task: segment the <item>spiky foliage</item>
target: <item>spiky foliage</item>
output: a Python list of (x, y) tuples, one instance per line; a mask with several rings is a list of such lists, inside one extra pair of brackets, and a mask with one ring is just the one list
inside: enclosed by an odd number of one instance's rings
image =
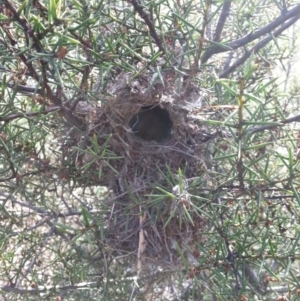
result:
[[(300, 15), (300, 5), (291, 1), (254, 0), (250, 1), (176, 1), (172, 0), (154, 1), (14, 1), (1, 0), (0, 55), (1, 96), (0, 107), (0, 160), (1, 236), (0, 293), (5, 300), (47, 300), (52, 297), (60, 300), (228, 300), (297, 300), (299, 293), (299, 171), (299, 87), (293, 74), (297, 48), (297, 21)], [(171, 137), (160, 142), (146, 141), (134, 135), (132, 119), (138, 112), (160, 106), (172, 119)]]

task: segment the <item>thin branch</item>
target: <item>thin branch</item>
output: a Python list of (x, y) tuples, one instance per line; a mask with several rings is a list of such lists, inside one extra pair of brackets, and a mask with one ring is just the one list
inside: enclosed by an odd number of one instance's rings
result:
[(33, 257), (31, 259), (29, 264), (26, 268), (26, 270), (22, 272), (19, 276), (19, 278), (15, 283), (16, 286), (18, 287), (22, 282), (27, 277), (30, 272), (32, 272), (33, 267), (37, 264), (37, 260), (38, 258), (42, 253), (44, 249), (52, 235), (54, 231), (52, 227), (45, 236), (44, 240), (36, 248), (38, 249), (33, 253), (35, 253)]
[(34, 226), (24, 229), (23, 229), (19, 231), (13, 231), (9, 233), (6, 234), (6, 238), (7, 236), (8, 238), (20, 235), (24, 235), (24, 233), (33, 231), (34, 230), (38, 228), (46, 223), (47, 223), (53, 218), (51, 217), (48, 217), (44, 218)]
[[(6, 86), (14, 90), (15, 91), (19, 92), (25, 95), (29, 95), (34, 96), (32, 95), (37, 94), (43, 96), (44, 96), (44, 91), (42, 89), (32, 88), (34, 87), (29, 87), (22, 85), (18, 85), (14, 84), (6, 83)], [(0, 79), (0, 85), (4, 84), (3, 83)]]
[(139, 0), (131, 0), (128, 2), (131, 2), (135, 10), (136, 11), (137, 11), (140, 16), (146, 23), (149, 29), (151, 35), (159, 49), (163, 54), (165, 51), (161, 43), (161, 41), (156, 31), (148, 13), (144, 11), (143, 7), (139, 2)]
[(22, 27), (26, 38), (27, 43), (28, 45), (30, 40), (31, 40), (35, 43), (32, 44), (32, 47), (35, 47), (37, 51), (41, 53), (45, 52), (39, 41), (39, 39), (34, 35), (34, 31), (31, 26), (30, 24), (24, 16), (20, 17), (20, 15), (16, 9), (13, 5), (13, 4), (6, 0), (3, 1), (6, 8), (10, 10), (13, 15), (13, 19), (17, 21), (21, 26)]
[(45, 110), (46, 111), (28, 112), (23, 113), (21, 112), (15, 113), (2, 117), (0, 115), (0, 121), (11, 121), (15, 119), (22, 118), (24, 117), (29, 118), (40, 115), (46, 115), (53, 112), (58, 111), (61, 109), (59, 106), (55, 106)]
[(256, 31), (245, 36), (230, 43), (229, 46), (234, 49), (245, 45), (264, 35), (269, 33), (277, 27), (280, 26), (289, 19), (296, 17), (299, 18), (300, 16), (300, 4), (298, 5), (292, 9), (281, 15), (276, 19), (275, 20), (264, 27)]
[(254, 32), (252, 32), (241, 38), (226, 44), (225, 43), (223, 47), (219, 46), (216, 46), (209, 49), (205, 52), (201, 60), (202, 63), (204, 63), (213, 55), (219, 53), (228, 51), (228, 49), (234, 50), (246, 45), (251, 42), (270, 32), (282, 24), (289, 19), (294, 18), (294, 17), (298, 19), (300, 16), (300, 4), (288, 11), (285, 12), (273, 21), (264, 27)]
[(292, 25), (298, 20), (300, 16), (296, 16), (284, 24), (271, 35), (270, 35), (259, 42), (250, 50), (245, 52), (244, 55), (234, 62), (233, 64), (220, 74), (220, 78), (224, 78), (234, 71), (237, 67), (241, 65), (250, 57), (253, 52), (256, 53), (275, 37), (279, 36), (282, 32)]
[(223, 5), (223, 7), (218, 21), (214, 35), (214, 40), (215, 42), (219, 42), (221, 37), (222, 32), (227, 19), (229, 15), (232, 1), (226, 1)]
[[(59, 114), (68, 121), (71, 125), (75, 126), (78, 130), (85, 130), (85, 124), (81, 122), (78, 118), (72, 114), (71, 110), (64, 107), (61, 98), (56, 96), (53, 92), (49, 84), (47, 75), (48, 67), (47, 63), (42, 60), (39, 61), (41, 66), (41, 72), (42, 72), (41, 76), (38, 74), (33, 66), (32, 62), (29, 62), (24, 54), (19, 54), (19, 56), (22, 61), (28, 69), (33, 77), (39, 83), (41, 78), (42, 82), (42, 86), (45, 91), (45, 96), (50, 100), (56, 105), (61, 107)], [(44, 53), (45, 52), (41, 46), (39, 39), (32, 33), (34, 33), (30, 25), (26, 19), (20, 16), (16, 9), (8, 0), (4, 0), (3, 2), (7, 9), (9, 9), (13, 15), (13, 19), (17, 21), (22, 27), (27, 40), (32, 39), (34, 43), (34, 47), (36, 48), (38, 52)]]
[[(9, 292), (21, 294), (29, 294), (34, 295), (44, 293), (54, 293), (79, 289), (90, 289), (94, 287), (99, 287), (99, 282), (93, 281), (91, 282), (86, 282), (78, 283), (73, 285), (57, 286), (59, 285), (53, 286), (38, 286), (35, 288), (16, 287), (12, 285), (0, 286), (0, 290), (5, 292)], [(140, 281), (159, 277), (157, 276), (166, 274), (166, 272), (158, 270), (154, 272), (141, 277), (132, 276), (124, 277), (119, 280), (111, 279), (104, 279), (110, 282), (115, 282), (119, 284), (129, 282), (131, 283), (135, 281), (140, 280)], [(92, 274), (97, 277), (98, 276), (101, 280), (103, 278), (103, 274)], [(101, 286), (98, 290), (102, 291)]]
[[(16, 172), (12, 172), (14, 173), (10, 176), (6, 178), (0, 178), (0, 182), (5, 182), (10, 180), (15, 179), (18, 181), (21, 181), (24, 177), (36, 175), (43, 173), (41, 172), (46, 172), (46, 170), (43, 170), (39, 169), (41, 170), (27, 172), (25, 173), (20, 174)], [(50, 168), (54, 170), (56, 169), (54, 168)]]
[(35, 295), (43, 293), (52, 293), (56, 292), (73, 290), (86, 288), (90, 289), (97, 286), (97, 282), (82, 282), (84, 283), (79, 283), (75, 285), (57, 286), (40, 286), (36, 288), (27, 288), (21, 287), (19, 288), (12, 285), (0, 287), (0, 291), (1, 290), (8, 293), (25, 294), (30, 294)]
[(269, 125), (258, 127), (253, 127), (247, 130), (245, 133), (251, 135), (255, 133), (260, 132), (267, 130), (275, 129), (275, 128), (284, 126), (286, 124), (294, 122), (300, 122), (300, 114), (283, 120), (282, 120), (278, 122), (280, 124), (273, 125)]
[[(13, 5), (9, 1), (5, 0), (3, 2), (6, 8), (10, 10), (13, 15), (13, 19), (14, 19), (20, 24), (23, 29), (28, 44), (28, 32), (32, 31), (31, 30), (31, 27), (27, 25), (27, 20), (23, 18), (20, 17), (19, 14)], [(27, 59), (23, 53), (22, 53), (18, 55), (31, 74), (32, 77), (37, 81), (39, 81), (39, 76), (32, 64), (32, 62), (27, 62)], [(16, 40), (10, 32), (9, 30), (10, 41), (12, 45), (13, 47), (16, 41)]]

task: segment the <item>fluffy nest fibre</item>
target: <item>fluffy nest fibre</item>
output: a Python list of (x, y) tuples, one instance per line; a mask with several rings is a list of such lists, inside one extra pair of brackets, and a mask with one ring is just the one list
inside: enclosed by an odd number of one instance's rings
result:
[(164, 87), (160, 84), (153, 84), (152, 76), (144, 75), (132, 80), (132, 74), (121, 73), (109, 87), (109, 93), (115, 97), (102, 96), (101, 104), (89, 119), (89, 133), (97, 134), (98, 154), (94, 158), (88, 151), (81, 154), (81, 164), (89, 165), (89, 169), (93, 171), (92, 177), (97, 177), (97, 182), (109, 188), (113, 195), (110, 200), (103, 200), (103, 206), (110, 212), (107, 216), (104, 239), (101, 243), (109, 246), (115, 250), (136, 251), (145, 258), (150, 258), (174, 260), (176, 251), (176, 243), (184, 252), (191, 249), (191, 244), (196, 241), (201, 242), (201, 230), (204, 226), (205, 219), (194, 212), (194, 205), (199, 206), (190, 194), (189, 188), (197, 179), (205, 177), (207, 142), (207, 130), (195, 116), (203, 104), (205, 97), (199, 88), (190, 84), (181, 95), (176, 94), (175, 88), (170, 85)]

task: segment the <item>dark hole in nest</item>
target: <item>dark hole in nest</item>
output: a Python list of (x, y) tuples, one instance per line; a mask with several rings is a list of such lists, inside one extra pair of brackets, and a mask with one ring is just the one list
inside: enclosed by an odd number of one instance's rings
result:
[(135, 135), (146, 141), (152, 141), (161, 142), (169, 138), (171, 132), (172, 124), (169, 112), (165, 109), (163, 109), (158, 106), (144, 106), (138, 113), (133, 115), (129, 122), (129, 125)]

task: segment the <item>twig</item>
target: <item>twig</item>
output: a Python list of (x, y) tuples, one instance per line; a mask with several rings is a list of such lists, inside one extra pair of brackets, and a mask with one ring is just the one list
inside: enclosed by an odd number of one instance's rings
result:
[[(42, 95), (46, 96), (50, 101), (56, 105), (61, 107), (59, 114), (64, 118), (72, 125), (81, 130), (85, 129), (84, 123), (79, 120), (76, 116), (72, 114), (72, 111), (64, 107), (61, 98), (54, 94), (49, 84), (49, 81), (47, 75), (49, 70), (53, 77), (55, 77), (49, 68), (48, 64), (43, 59), (39, 60), (41, 67), (41, 74), (38, 74), (33, 65), (32, 62), (28, 62), (28, 60), (25, 55), (22, 53), (17, 55), (28, 69), (31, 75), (38, 83), (42, 80), (42, 87), (45, 92), (44, 94), (42, 91)], [(45, 52), (42, 47), (38, 38), (34, 34), (34, 32), (29, 23), (24, 17), (20, 17), (19, 13), (10, 1), (4, 0), (3, 3), (7, 9), (9, 9), (13, 15), (13, 19), (17, 21), (21, 26), (25, 35), (28, 45), (29, 43), (29, 39), (33, 39), (33, 47), (35, 47), (38, 52), (43, 53)], [(24, 92), (24, 86), (21, 90)], [(13, 41), (11, 39), (11, 44)]]
[(292, 25), (298, 20), (300, 16), (296, 16), (284, 24), (271, 35), (270, 35), (259, 42), (250, 50), (245, 52), (243, 56), (237, 60), (229, 67), (220, 74), (220, 78), (224, 78), (234, 71), (237, 67), (241, 65), (250, 57), (252, 53), (256, 53), (262, 48), (275, 37), (279, 35), (286, 29)]
[(215, 42), (219, 42), (221, 37), (222, 32), (227, 19), (229, 15), (232, 1), (228, 1), (223, 4), (223, 7), (218, 21), (214, 35), (214, 40)]
[[(8, 83), (6, 83), (6, 86), (12, 89), (25, 95), (32, 95), (37, 94), (43, 96), (45, 95), (44, 91), (41, 89), (34, 88), (32, 87), (28, 87), (23, 85), (19, 85)], [(4, 82), (0, 80), (0, 85), (4, 84), (2, 83)]]
[(136, 11), (138, 12), (140, 16), (146, 23), (149, 29), (150, 33), (150, 34), (155, 41), (156, 44), (161, 52), (163, 53), (165, 52), (160, 39), (155, 29), (152, 21), (151, 21), (148, 13), (144, 11), (143, 7), (139, 2), (139, 0), (129, 0), (129, 2), (131, 2), (135, 10)]
[(51, 107), (45, 110), (46, 111), (31, 112), (27, 112), (21, 113), (23, 112), (11, 114), (3, 117), (0, 117), (0, 121), (11, 121), (18, 118), (24, 118), (22, 117), (30, 118), (34, 116), (42, 115), (46, 115), (53, 112), (58, 111), (61, 109), (59, 106), (54, 106), (56, 107)]
[(56, 292), (73, 290), (86, 288), (89, 289), (97, 286), (97, 282), (82, 282), (84, 283), (79, 283), (75, 285), (57, 286), (39, 286), (36, 288), (27, 288), (21, 287), (19, 288), (12, 285), (0, 287), (0, 290), (11, 293), (9, 292), (20, 294), (28, 294), (35, 295), (43, 293), (52, 292), (52, 293)]
[(286, 21), (289, 19), (294, 18), (294, 17), (299, 18), (300, 12), (300, 4), (299, 4), (292, 9), (283, 13), (277, 18), (275, 20), (264, 27), (254, 32), (252, 32), (241, 38), (233, 41), (224, 45), (223, 47), (219, 46), (216, 46), (209, 49), (203, 55), (201, 60), (202, 64), (206, 62), (213, 55), (218, 53), (225, 52), (229, 49), (233, 50), (241, 47), (246, 45), (256, 39), (257, 39), (266, 34), (269, 33), (277, 27), (281, 25)]
[(44, 248), (47, 244), (50, 238), (54, 232), (54, 230), (52, 227), (45, 236), (44, 240), (43, 241), (38, 248), (38, 251), (36, 251), (28, 266), (25, 271), (20, 274), (20, 278), (15, 282), (15, 285), (18, 287), (22, 282), (24, 278), (27, 278), (27, 275), (31, 272), (34, 265), (36, 264), (37, 260), (37, 259), (42, 252)]
[(294, 122), (300, 122), (300, 114), (283, 120), (282, 120), (278, 122), (280, 124), (273, 125), (269, 125), (258, 127), (253, 127), (247, 130), (245, 133), (251, 135), (255, 133), (267, 130), (273, 129), (277, 127), (281, 127), (287, 124)]

